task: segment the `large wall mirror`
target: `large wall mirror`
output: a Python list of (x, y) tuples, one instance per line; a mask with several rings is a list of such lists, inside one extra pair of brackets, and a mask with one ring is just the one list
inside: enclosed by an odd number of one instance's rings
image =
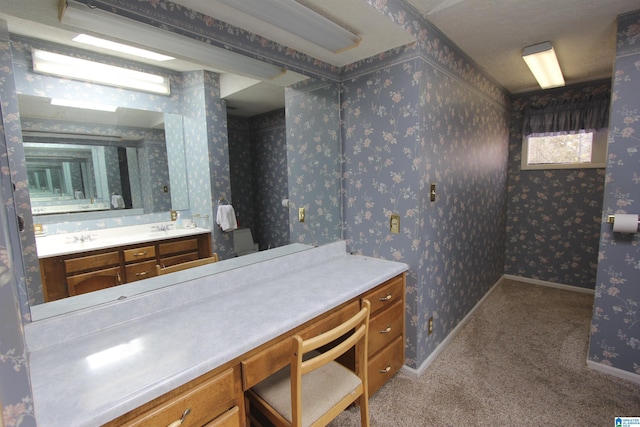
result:
[(59, 217), (50, 215), (89, 212), (102, 212), (93, 218), (130, 214), (154, 213), (172, 210), (185, 210), (189, 208), (186, 176), (182, 121), (180, 115), (118, 107), (114, 106), (114, 111), (91, 110), (80, 105), (76, 107), (54, 105), (51, 98), (24, 95), (18, 96), (32, 213), (38, 221), (45, 224), (59, 221)]
[[(215, 228), (215, 212), (220, 190), (212, 188), (207, 195), (194, 197), (191, 190), (204, 188), (193, 162), (214, 162), (222, 147), (212, 147), (211, 142), (228, 141), (229, 166), (221, 179), (230, 181), (230, 191), (225, 194), (238, 208), (242, 226), (251, 228), (261, 251), (260, 255), (246, 258), (249, 263), (270, 258), (261, 252), (291, 244), (321, 245), (341, 238), (339, 83), (288, 72), (278, 79), (290, 79), (286, 82), (246, 80), (231, 90), (232, 73), (224, 73), (220, 79), (220, 102), (228, 108), (227, 121), (234, 126), (234, 134), (221, 125), (225, 135), (209, 135), (202, 152), (201, 134), (194, 133), (193, 123), (196, 117), (203, 122), (212, 106), (203, 104), (194, 116), (193, 106), (198, 104), (179, 93), (164, 100), (160, 97), (145, 100), (152, 108), (145, 110), (119, 107), (115, 113), (50, 105), (54, 93), (75, 97), (68, 91), (76, 82), (45, 83), (37, 82), (41, 77), (32, 75), (29, 53), (25, 46), (55, 43), (29, 38), (28, 33), (14, 36), (22, 50), (14, 54), (19, 104), (24, 142), (25, 164), (34, 223), (51, 224), (50, 229), (64, 222), (69, 226), (90, 227), (90, 223), (134, 225), (129, 221), (120, 221), (125, 217), (147, 223), (156, 221), (169, 210), (188, 210), (192, 213), (209, 211), (209, 228), (213, 232), (214, 245), (231, 246), (231, 239)], [(258, 139), (263, 151), (256, 151), (250, 156), (233, 144), (239, 139), (253, 149)], [(124, 97), (123, 105), (140, 104), (138, 98), (123, 91), (110, 94), (111, 98)], [(66, 298), (67, 300), (86, 299), (96, 304), (112, 301), (111, 297), (101, 300), (99, 295)], [(308, 209), (307, 222), (297, 223), (297, 210), (300, 206)], [(23, 253), (27, 267), (38, 263), (33, 254)], [(231, 266), (242, 266), (236, 259), (222, 259)], [(169, 68), (168, 73), (180, 77), (182, 72)], [(44, 303), (35, 302), (39, 308), (60, 302)], [(179, 105), (192, 109), (180, 114)], [(290, 199), (290, 207), (283, 206), (282, 199)], [(136, 291), (128, 288), (126, 295), (134, 295)], [(69, 303), (69, 310), (77, 309), (77, 305)], [(93, 51), (92, 58), (105, 54)], [(240, 180), (233, 171), (241, 171)], [(135, 287), (135, 283), (121, 286)], [(63, 50), (76, 49), (66, 46)]]

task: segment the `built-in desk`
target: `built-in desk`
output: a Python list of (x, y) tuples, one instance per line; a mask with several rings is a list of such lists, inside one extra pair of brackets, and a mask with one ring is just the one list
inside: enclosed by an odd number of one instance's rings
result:
[(365, 296), (386, 299), (383, 283), (391, 283), (399, 275), (403, 287), (406, 264), (346, 254), (344, 242), (337, 243), (214, 275), (201, 277), (112, 304), (52, 318), (30, 325), (26, 333), (36, 417), (39, 426), (97, 426), (130, 414), (130, 418), (154, 416), (146, 425), (165, 422), (162, 412), (154, 413), (152, 408), (169, 408), (181, 414), (182, 406), (173, 404), (196, 401), (209, 393), (201, 390), (229, 390), (225, 396), (233, 395), (213, 425), (244, 425), (244, 409), (241, 394), (246, 382), (242, 377), (247, 371), (243, 363), (296, 331), (336, 312)]

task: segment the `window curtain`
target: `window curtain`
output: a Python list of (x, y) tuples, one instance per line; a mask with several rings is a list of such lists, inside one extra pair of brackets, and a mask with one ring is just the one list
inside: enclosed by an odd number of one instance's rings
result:
[(609, 108), (610, 101), (608, 93), (583, 99), (555, 99), (543, 106), (530, 106), (523, 111), (523, 135), (540, 134), (559, 132), (567, 132), (605, 128), (608, 126)]

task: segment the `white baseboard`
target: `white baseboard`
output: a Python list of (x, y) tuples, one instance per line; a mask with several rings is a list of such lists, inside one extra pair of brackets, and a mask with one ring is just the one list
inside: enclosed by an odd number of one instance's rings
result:
[(476, 304), (470, 311), (458, 324), (433, 351), (417, 369), (404, 365), (401, 370), (406, 375), (413, 378), (419, 378), (450, 342), (459, 332), (462, 328), (469, 320), (474, 313), (478, 308), (491, 293), (505, 278), (504, 274), (481, 299)]
[(603, 373), (621, 378), (635, 383), (640, 384), (640, 375), (627, 371), (612, 367), (596, 362), (587, 359), (587, 366), (592, 369), (599, 371)]
[(584, 293), (595, 294), (595, 290), (576, 286), (563, 284), (559, 284), (554, 282), (545, 281), (537, 279), (533, 279), (519, 276), (505, 274), (502, 278), (516, 281), (538, 285), (556, 288), (571, 291)]

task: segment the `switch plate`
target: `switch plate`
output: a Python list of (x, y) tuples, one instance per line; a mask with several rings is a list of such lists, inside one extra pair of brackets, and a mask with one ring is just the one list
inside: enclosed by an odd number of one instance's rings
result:
[(400, 215), (396, 214), (392, 214), (390, 218), (390, 232), (396, 234), (400, 233)]
[(436, 184), (434, 183), (433, 182), (430, 186), (430, 201), (433, 202), (436, 200)]
[(171, 220), (172, 221), (176, 221), (177, 219), (177, 211), (173, 210), (171, 212), (170, 210)]
[(299, 208), (298, 211), (298, 218), (299, 222), (304, 222), (305, 220), (305, 208)]
[(433, 317), (430, 317), (428, 321), (428, 335), (430, 335), (433, 331)]

